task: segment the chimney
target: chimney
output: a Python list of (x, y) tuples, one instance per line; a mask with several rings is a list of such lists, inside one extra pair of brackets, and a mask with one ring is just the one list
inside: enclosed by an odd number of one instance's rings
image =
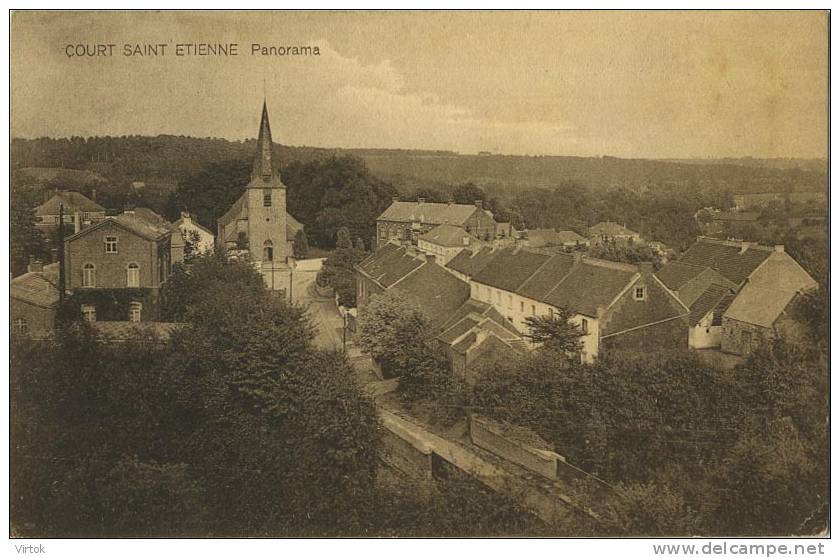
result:
[(73, 221), (74, 225), (74, 233), (76, 233), (80, 232), (81, 228), (81, 218), (80, 214), (77, 210), (74, 215)]
[(480, 200), (475, 200), (475, 206), (480, 209), (483, 209), (483, 200), (478, 199)]
[(426, 254), (426, 262), (432, 264), (436, 263), (436, 256), (432, 254)]
[(91, 193), (91, 197), (92, 201), (96, 202), (97, 195), (97, 191), (96, 188), (93, 188)]
[(653, 266), (652, 262), (644, 261), (638, 264), (641, 273), (646, 275), (649, 274), (653, 273)]
[(425, 202), (425, 198), (423, 197), (418, 197), (417, 199), (417, 203), (420, 204), (426, 203)]
[(27, 267), (27, 272), (39, 272), (43, 271), (43, 263), (34, 257), (30, 257), (30, 261)]
[(191, 217), (190, 213), (183, 211), (180, 214), (182, 220), (184, 224), (191, 224)]
[(785, 251), (784, 245), (775, 245), (774, 247), (774, 251), (777, 253), (784, 253)]

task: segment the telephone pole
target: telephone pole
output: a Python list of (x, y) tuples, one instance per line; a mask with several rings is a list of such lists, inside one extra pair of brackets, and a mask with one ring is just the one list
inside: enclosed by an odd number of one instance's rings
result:
[(66, 281), (65, 272), (64, 229), (63, 216), (64, 218), (64, 209), (63, 204), (60, 204), (59, 211), (59, 219), (57, 235), (57, 247), (59, 267), (58, 290), (59, 288), (59, 302), (60, 306), (63, 305), (65, 297), (65, 287)]

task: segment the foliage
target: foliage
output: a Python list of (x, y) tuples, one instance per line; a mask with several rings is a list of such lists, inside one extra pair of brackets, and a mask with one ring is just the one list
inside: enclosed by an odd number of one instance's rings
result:
[(355, 265), (361, 262), (367, 255), (365, 251), (354, 246), (351, 239), (350, 232), (347, 228), (343, 227), (337, 230), (336, 248), (325, 260), (318, 276), (319, 284), (332, 287), (338, 296), (339, 304), (346, 307), (356, 307), (356, 290)]
[(307, 235), (303, 229), (300, 229), (295, 235), (293, 242), (293, 254), (296, 259), (305, 259), (308, 255), (309, 247)]
[(638, 243), (625, 243), (608, 241), (610, 242), (597, 243), (590, 246), (587, 250), (589, 256), (596, 258), (625, 263), (636, 264), (643, 262), (651, 262), (657, 265), (662, 264), (662, 259), (651, 247), (646, 244)]
[(38, 204), (32, 195), (22, 191), (18, 188), (12, 188), (10, 194), (9, 230), (10, 234), (10, 271), (13, 277), (26, 272), (31, 257), (43, 261), (49, 261), (50, 248), (41, 232), (36, 227), (35, 208)]
[(414, 355), (408, 352), (411, 345), (424, 337), (424, 333), (428, 325), (428, 319), (417, 306), (407, 300), (397, 293), (389, 290), (371, 297), (368, 303), (359, 313), (357, 339), (360, 345), (380, 366), (385, 377), (394, 377), (400, 374), (400, 364)]
[(530, 333), (525, 335), (533, 342), (540, 344), (543, 349), (572, 360), (579, 359), (583, 344), (581, 337), (585, 334), (580, 326), (571, 322), (574, 315), (572, 311), (566, 308), (560, 308), (550, 316), (527, 316), (525, 321)]
[(209, 163), (196, 172), (179, 182), (177, 188), (171, 195), (168, 202), (166, 213), (170, 219), (175, 220), (183, 210), (191, 213), (200, 224), (212, 231), (217, 230), (217, 221), (243, 193), (248, 183), (251, 169), (250, 158), (239, 158)]
[(189, 262), (200, 253), (200, 243), (201, 239), (199, 233), (194, 230), (186, 230), (184, 236), (184, 261)]

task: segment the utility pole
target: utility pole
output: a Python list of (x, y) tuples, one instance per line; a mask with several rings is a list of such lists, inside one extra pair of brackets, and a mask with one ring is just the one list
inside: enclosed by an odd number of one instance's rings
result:
[(293, 301), (292, 300), (293, 276), (293, 271), (291, 267), (289, 269), (289, 299), (290, 305)]
[(347, 313), (346, 310), (343, 316), (343, 329), (342, 346), (342, 350), (346, 355), (346, 342), (347, 320)]
[(57, 235), (57, 247), (59, 266), (59, 276), (58, 280), (59, 298), (59, 306), (63, 305), (65, 297), (65, 287), (66, 283), (65, 270), (64, 235), (64, 223), (63, 225), (64, 209), (63, 204), (60, 204), (59, 211), (59, 219)]

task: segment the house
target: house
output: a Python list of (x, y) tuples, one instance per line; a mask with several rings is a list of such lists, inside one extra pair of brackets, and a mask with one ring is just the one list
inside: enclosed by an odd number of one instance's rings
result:
[(590, 242), (588, 239), (570, 230), (557, 231), (553, 229), (531, 229), (526, 231), (527, 237), (525, 245), (533, 248), (554, 247), (560, 247), (568, 249), (584, 246), (589, 246)]
[(747, 242), (723, 241), (701, 237), (683, 255), (678, 261), (668, 263), (656, 275), (690, 310), (688, 341), (691, 348), (718, 348), (726, 353), (747, 356), (757, 347), (771, 339), (791, 333), (796, 326), (791, 323), (790, 307), (797, 296), (817, 288), (817, 283), (781, 246), (769, 247)]
[(185, 239), (180, 229), (152, 210), (143, 206), (124, 210), (123, 214), (132, 215), (149, 223), (154, 226), (169, 228), (172, 233), (170, 248), (170, 260), (172, 264), (183, 262), (184, 258), (185, 244)]
[(192, 219), (191, 213), (186, 212), (181, 212), (179, 219), (173, 223), (173, 228), (180, 230), (185, 243), (189, 242), (192, 243), (195, 253), (208, 253), (213, 251), (215, 243), (215, 235), (210, 231)]
[(658, 347), (684, 346), (685, 324), (689, 310), (653, 273), (650, 263), (637, 266), (584, 257), (579, 254), (545, 254), (517, 248), (508, 248), (497, 251), (470, 279), (471, 299), (492, 305), (523, 335), (530, 333), (526, 319), (533, 316), (554, 316), (561, 307), (573, 312), (572, 322), (580, 326), (584, 333), (582, 359), (590, 363), (602, 350), (624, 348), (648, 350)]
[(376, 251), (356, 266), (356, 279), (357, 307), (362, 310), (371, 297), (387, 290), (394, 290), (419, 307), (430, 321), (430, 331), (436, 332), (469, 297), (469, 285), (452, 274), (436, 263), (436, 256), (418, 253), (413, 247), (402, 246), (395, 243), (389, 243)]
[(155, 321), (159, 313), (159, 289), (171, 274), (171, 228), (163, 224), (155, 224), (129, 212), (107, 218), (65, 239), (65, 278), (67, 290), (73, 293), (73, 300), (87, 321)]
[(54, 329), (54, 324), (59, 302), (58, 277), (58, 263), (45, 266), (37, 262), (33, 262), (28, 267), (27, 273), (23, 274), (12, 279), (10, 283), (10, 317), (12, 338), (27, 337), (37, 339), (42, 339), (48, 337)]
[(435, 340), (449, 359), (454, 373), (469, 383), (473, 383), (480, 372), (498, 363), (509, 359), (523, 356), (528, 353), (528, 345), (521, 335), (492, 305), (469, 299), (444, 323)]
[(454, 225), (463, 229), (475, 238), (488, 241), (496, 237), (496, 225), (492, 213), (484, 209), (482, 200), (477, 200), (474, 205), (450, 203), (427, 203), (424, 198), (418, 198), (416, 202), (406, 202), (395, 200), (377, 219), (376, 247), (381, 247), (391, 241), (412, 243), (416, 245), (419, 237), (439, 225), (444, 224)]
[(65, 225), (73, 225), (73, 232), (78, 232), (83, 227), (100, 221), (105, 218), (105, 208), (78, 192), (62, 190), (54, 190), (51, 196), (42, 204), (35, 208), (36, 226), (40, 229), (53, 229), (59, 222), (60, 207), (63, 206), (63, 221)]
[(641, 240), (640, 234), (614, 222), (601, 222), (588, 228), (588, 234), (591, 241), (595, 243), (616, 242), (622, 243), (633, 242), (637, 242)]
[(446, 224), (441, 224), (418, 237), (418, 249), (425, 253), (435, 255), (438, 262), (443, 266), (464, 249), (477, 242), (477, 239), (468, 233), (462, 227)]
[(240, 197), (217, 222), (217, 246), (234, 255), (247, 255), (248, 259), (262, 275), (268, 288), (272, 290), (281, 290), (288, 284), (292, 264), (292, 244), (298, 223), (286, 211), (286, 188), (281, 179), (278, 165), (272, 152), (273, 145), (267, 107), (264, 101), (257, 143), (257, 150), (252, 167), (250, 181)]

